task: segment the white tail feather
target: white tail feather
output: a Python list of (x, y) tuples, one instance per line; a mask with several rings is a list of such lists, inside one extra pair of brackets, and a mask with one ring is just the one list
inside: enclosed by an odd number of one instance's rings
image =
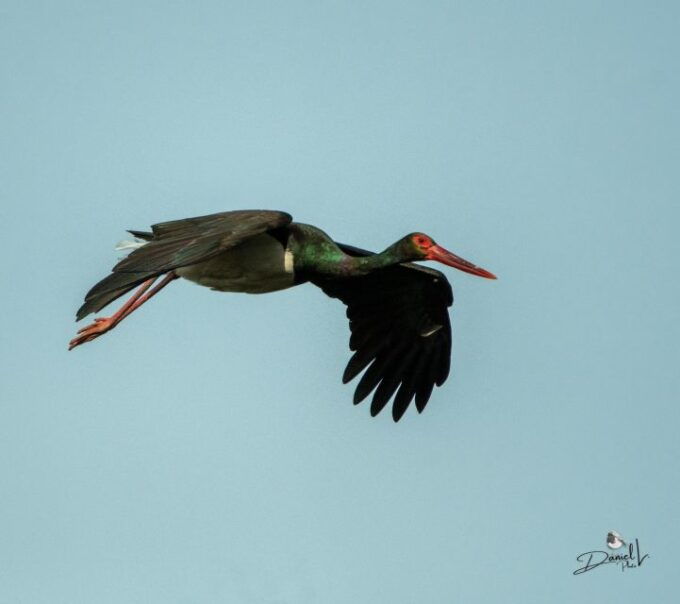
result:
[(120, 240), (115, 247), (115, 251), (124, 251), (129, 250), (136, 249), (144, 245), (149, 242), (145, 241), (136, 239), (134, 240)]
[(122, 240), (115, 246), (115, 250), (124, 252), (124, 256), (128, 253), (145, 245), (148, 241), (141, 240), (136, 238), (133, 240)]

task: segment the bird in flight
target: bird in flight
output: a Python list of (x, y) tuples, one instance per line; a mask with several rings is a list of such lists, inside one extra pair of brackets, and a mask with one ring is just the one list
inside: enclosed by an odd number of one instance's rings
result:
[(435, 385), (440, 386), (447, 380), (450, 366), (451, 332), (448, 310), (453, 301), (451, 286), (442, 272), (412, 263), (418, 261), (433, 260), (480, 277), (495, 279), (495, 275), (440, 247), (430, 236), (417, 232), (407, 235), (378, 254), (333, 241), (325, 232), (311, 225), (294, 222), (288, 213), (268, 210), (238, 210), (160, 223), (152, 226), (152, 231), (128, 231), (137, 239), (132, 252), (113, 267), (112, 273), (91, 288), (76, 315), (77, 322), (135, 288), (133, 295), (112, 316), (95, 318), (93, 323), (81, 328), (69, 344), (69, 350), (94, 339), (109, 331), (172, 281), (181, 277), (215, 290), (227, 292), (268, 293), (309, 282), (346, 305), (351, 334), (349, 348), (354, 352), (343, 374), (343, 383), (349, 382), (365, 369), (354, 393), (354, 404), (358, 404), (374, 391), (370, 408), (371, 416), (377, 415), (393, 397), (392, 414), (394, 421), (400, 420), (413, 398), (418, 412), (424, 409)]

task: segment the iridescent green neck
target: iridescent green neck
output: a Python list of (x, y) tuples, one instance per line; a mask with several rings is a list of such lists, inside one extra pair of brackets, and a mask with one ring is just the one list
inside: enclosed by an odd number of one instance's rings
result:
[(302, 251), (304, 264), (307, 269), (311, 269), (314, 273), (342, 277), (347, 277), (365, 275), (375, 270), (395, 264), (401, 261), (393, 252), (391, 247), (380, 253), (368, 256), (359, 257), (346, 254), (335, 245), (335, 249), (314, 248), (314, 246), (306, 246)]
[(396, 264), (405, 260), (402, 256), (398, 243), (392, 245), (382, 252), (368, 256), (351, 256), (343, 252), (333, 240), (321, 230), (311, 226), (296, 224), (289, 246), (293, 254), (295, 271), (300, 273), (309, 272), (321, 275), (344, 277), (357, 276), (367, 274), (374, 270)]
[(374, 270), (396, 264), (402, 261), (394, 246), (390, 246), (383, 252), (369, 256), (359, 257), (354, 257), (348, 256), (346, 261), (349, 265), (352, 274), (366, 274)]

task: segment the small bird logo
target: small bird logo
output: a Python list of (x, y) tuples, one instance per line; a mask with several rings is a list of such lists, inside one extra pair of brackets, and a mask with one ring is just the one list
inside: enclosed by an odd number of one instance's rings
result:
[(610, 531), (607, 535), (607, 546), (611, 549), (618, 549), (621, 547), (626, 545), (626, 543), (620, 534), (615, 531)]

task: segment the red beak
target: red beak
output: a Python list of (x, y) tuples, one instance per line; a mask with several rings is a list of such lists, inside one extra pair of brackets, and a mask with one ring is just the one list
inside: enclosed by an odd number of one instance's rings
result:
[(468, 273), (478, 276), (490, 279), (496, 279), (496, 276), (482, 268), (478, 267), (466, 260), (450, 252), (441, 246), (433, 245), (428, 251), (427, 260), (434, 260)]

